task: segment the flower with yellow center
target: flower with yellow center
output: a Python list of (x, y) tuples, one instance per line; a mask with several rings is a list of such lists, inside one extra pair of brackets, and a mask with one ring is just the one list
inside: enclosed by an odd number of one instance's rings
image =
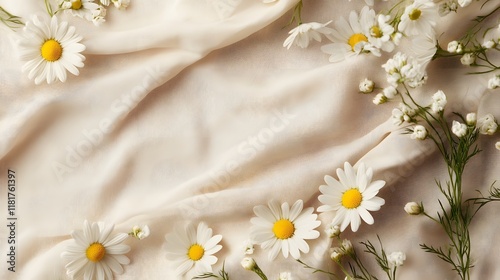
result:
[(351, 11), (348, 20), (342, 17), (335, 22), (335, 28), (330, 33), (328, 37), (334, 43), (322, 46), (322, 51), (331, 55), (329, 59), (332, 62), (339, 62), (349, 57), (363, 53), (372, 53), (373, 55), (380, 56), (380, 51), (369, 42), (369, 28), (366, 28), (367, 20), (365, 19), (368, 14), (369, 9), (366, 5), (361, 11), (359, 15), (356, 11)]
[(315, 239), (319, 237), (319, 232), (315, 230), (321, 223), (317, 218), (317, 214), (313, 214), (314, 208), (310, 207), (303, 210), (303, 200), (296, 201), (290, 208), (288, 203), (281, 204), (273, 200), (269, 202), (267, 207), (263, 205), (255, 206), (253, 210), (256, 216), (251, 219), (252, 227), (250, 235), (251, 240), (266, 250), (269, 249), (268, 260), (274, 260), (281, 250), (284, 257), (287, 258), (289, 254), (295, 259), (299, 259), (301, 252), (306, 253), (309, 251), (309, 247), (305, 240), (310, 239)]
[(337, 169), (337, 175), (339, 179), (337, 180), (330, 176), (325, 176), (325, 181), (328, 185), (321, 185), (319, 189), (322, 194), (317, 198), (324, 204), (318, 208), (318, 212), (325, 212), (334, 211), (335, 215), (332, 221), (332, 225), (340, 225), (340, 230), (343, 232), (350, 223), (352, 232), (357, 231), (361, 223), (361, 219), (369, 224), (373, 224), (374, 220), (369, 211), (378, 211), (385, 203), (384, 199), (376, 196), (381, 188), (385, 185), (385, 181), (379, 180), (372, 182), (373, 172), (371, 168), (367, 168), (362, 162), (356, 171), (347, 161), (342, 169)]
[(99, 14), (101, 9), (104, 9), (104, 7), (94, 2), (94, 0), (61, 0), (60, 6), (68, 12), (74, 16), (80, 17), (85, 19), (89, 21), (93, 21), (95, 14)]
[(366, 34), (368, 42), (376, 48), (386, 52), (393, 52), (395, 44), (392, 39), (395, 29), (390, 23), (391, 19), (391, 15), (378, 14), (372, 9), (365, 7), (360, 11), (360, 20), (363, 24), (363, 33)]
[(130, 261), (124, 254), (130, 251), (130, 247), (121, 243), (129, 236), (125, 233), (113, 235), (112, 233), (114, 226), (101, 223), (91, 223), (85, 221), (82, 230), (77, 230), (72, 232), (73, 239), (71, 244), (67, 245), (66, 251), (62, 253), (61, 257), (67, 261), (66, 267), (67, 275), (73, 279), (77, 279), (81, 278), (91, 280), (109, 280), (113, 279), (113, 274), (123, 274), (123, 269), (122, 265), (127, 265)]
[(398, 26), (398, 30), (403, 33), (409, 36), (420, 35), (424, 35), (430, 37), (434, 37), (435, 34), (434, 27), (438, 18), (438, 8), (432, 0), (415, 0), (414, 2), (406, 7), (404, 12), (401, 16), (401, 20)]
[(83, 67), (85, 58), (80, 52), (85, 51), (85, 46), (78, 42), (83, 38), (75, 33), (75, 28), (66, 22), (58, 22), (56, 17), (49, 18), (48, 16), (33, 16), (32, 20), (27, 22), (23, 34), (23, 38), (19, 41), (20, 59), (26, 61), (21, 71), (28, 72), (28, 79), (34, 79), (36, 84), (40, 84), (44, 79), (49, 84), (57, 80), (65, 82), (67, 78), (67, 70), (74, 75), (78, 75), (79, 71), (77, 67)]
[(166, 240), (166, 244), (167, 258), (172, 261), (172, 264), (175, 269), (178, 276), (184, 275), (190, 271), (190, 270), (197, 275), (208, 272), (212, 272), (212, 266), (219, 260), (213, 255), (221, 250), (222, 246), (218, 244), (222, 240), (222, 235), (212, 235), (212, 229), (202, 222), (196, 228), (193, 224), (189, 224), (184, 228), (178, 228), (173, 232), (165, 236)]

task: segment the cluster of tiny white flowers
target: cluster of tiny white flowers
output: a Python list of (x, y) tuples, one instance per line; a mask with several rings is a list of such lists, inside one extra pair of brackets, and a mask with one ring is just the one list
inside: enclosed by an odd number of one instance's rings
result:
[(488, 88), (491, 89), (495, 89), (499, 87), (500, 87), (500, 75), (496, 75), (494, 76), (488, 80)]
[(405, 54), (398, 52), (382, 66), (386, 72), (386, 77), (388, 82), (394, 87), (396, 87), (400, 84), (406, 83), (409, 86), (413, 88), (423, 85), (427, 79), (427, 75), (422, 65), (418, 61), (411, 57)]
[(404, 122), (413, 122), (416, 113), (415, 110), (405, 104), (401, 103), (400, 104), (399, 108), (394, 108), (392, 112), (392, 116), (393, 124), (396, 125), (400, 125)]

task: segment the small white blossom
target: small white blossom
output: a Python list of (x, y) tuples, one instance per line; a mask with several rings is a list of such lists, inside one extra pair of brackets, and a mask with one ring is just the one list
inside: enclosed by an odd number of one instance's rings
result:
[(384, 96), (388, 98), (389, 99), (393, 99), (397, 94), (398, 93), (395, 87), (391, 86), (389, 86), (385, 88), (384, 87), (383, 92)]
[(402, 103), (400, 103), (400, 107), (398, 108), (393, 109), (392, 114), (393, 124), (397, 125), (401, 125), (404, 122), (412, 122), (415, 115), (415, 110), (408, 106)]
[(472, 0), (458, 0), (458, 3), (462, 8), (465, 7), (469, 6), (472, 2)]
[(349, 254), (353, 252), (353, 246), (350, 240), (346, 239), (345, 238), (342, 242), (342, 247), (343, 251), (347, 254)]
[(468, 125), (475, 125), (477, 121), (477, 118), (476, 113), (468, 113), (466, 116), (466, 121)]
[(332, 28), (325, 27), (332, 22), (330, 21), (323, 24), (315, 22), (303, 23), (298, 26), (290, 31), (289, 34), (290, 34), (283, 44), (283, 47), (286, 47), (288, 50), (294, 44), (302, 48), (308, 48), (309, 44), (313, 39), (321, 43), (322, 38), (321, 34), (328, 35), (332, 33)]
[(449, 42), (447, 47), (447, 51), (451, 53), (456, 53), (457, 51), (458, 45), (459, 45), (458, 41), (453, 41)]
[(440, 4), (438, 12), (441, 17), (443, 17), (447, 15), (451, 12), (456, 12), (458, 8), (458, 4), (457, 4), (456, 0), (450, 0), (452, 1), (445, 2)]
[(393, 252), (387, 256), (388, 263), (393, 266), (395, 267), (403, 265), (403, 264), (406, 259), (406, 255), (402, 252)]
[(387, 80), (393, 87), (397, 87), (399, 84), (406, 83), (413, 88), (423, 85), (426, 81), (427, 77), (423, 66), (413, 57), (409, 57), (405, 54), (398, 52), (390, 59), (386, 63), (382, 65), (386, 72), (386, 76)]
[(496, 44), (493, 40), (489, 40), (485, 41), (482, 45), (482, 47), (486, 48), (487, 49), (493, 48)]
[(141, 226), (136, 225), (134, 226), (133, 226), (132, 230), (133, 231), (128, 234), (130, 235), (140, 240), (141, 240), (149, 236), (150, 234), (150, 230), (148, 226), (147, 225)]
[(95, 24), (93, 25), (99, 26), (103, 23), (105, 22), (106, 10), (104, 7), (100, 6), (100, 7), (93, 11), (92, 12), (92, 22)]
[(419, 215), (423, 213), (423, 209), (421, 205), (415, 202), (408, 202), (404, 207), (405, 212), (409, 214), (410, 215)]
[(413, 129), (413, 133), (411, 134), (411, 138), (414, 139), (422, 140), (426, 139), (427, 135), (427, 131), (425, 127), (421, 125), (416, 125)]
[(465, 136), (467, 133), (467, 125), (454, 120), (452, 124), (452, 131), (456, 136), (460, 138), (461, 137)]
[(475, 55), (472, 53), (467, 53), (463, 55), (460, 60), (463, 65), (468, 66), (469, 66), (475, 62)]
[(479, 130), (480, 133), (484, 135), (492, 135), (497, 131), (498, 125), (493, 115), (492, 114), (488, 114), (477, 121), (477, 126)]
[(496, 142), (495, 146), (497, 150), (500, 150), (500, 141)]
[(100, 0), (100, 3), (105, 6), (108, 6), (109, 5), (111, 0)]
[(120, 10), (124, 10), (124, 9), (128, 8), (128, 7), (130, 4), (130, 0), (110, 0), (113, 2), (114, 6)]
[(337, 237), (341, 234), (340, 227), (341, 226), (333, 224), (329, 224), (327, 228), (325, 229), (325, 233), (331, 238)]
[(342, 249), (338, 247), (335, 247), (331, 249), (330, 257), (333, 261), (338, 262), (339, 262), (341, 258), (344, 254), (344, 251)]
[(499, 87), (500, 87), (500, 75), (495, 75), (495, 76), (489, 79), (488, 82), (488, 88), (491, 89), (495, 89)]
[(369, 93), (373, 92), (374, 84), (375, 86), (374, 82), (366, 78), (364, 80), (360, 82), (359, 87), (360, 92), (365, 93)]
[(431, 105), (431, 110), (435, 113), (437, 113), (443, 111), (446, 104), (447, 104), (447, 100), (446, 96), (442, 90), (439, 90), (432, 96), (433, 102)]
[(245, 257), (241, 262), (242, 267), (246, 269), (247, 270), (251, 270), (255, 269), (256, 265), (256, 264), (254, 259), (249, 257)]
[(249, 255), (254, 253), (254, 245), (252, 241), (250, 240), (246, 240), (244, 243), (244, 250), (245, 254), (248, 254)]
[(281, 272), (279, 275), (279, 276), (278, 280), (291, 280), (293, 279), (290, 272)]
[(388, 101), (387, 97), (382, 93), (377, 94), (374, 98), (373, 101), (373, 102), (375, 105), (379, 105), (387, 102)]

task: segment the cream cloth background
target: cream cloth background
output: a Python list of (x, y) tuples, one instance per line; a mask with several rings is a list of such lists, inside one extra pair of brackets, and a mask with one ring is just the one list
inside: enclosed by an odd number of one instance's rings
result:
[[(143, 241), (128, 239), (131, 263), (117, 279), (177, 279), (163, 253), (164, 235), (188, 221), (205, 221), (223, 240), (214, 271), (218, 271), (224, 262), (231, 279), (257, 279), (256, 275), (241, 268), (244, 241), (248, 238), (252, 208), (273, 198), (291, 203), (302, 198), (307, 206), (319, 207), (318, 188), (326, 174), (336, 176), (334, 171), (346, 161), (355, 164), (361, 161), (374, 168), (374, 178), (387, 180), (379, 195), (387, 201), (380, 211), (374, 213), (375, 225), (363, 224), (357, 233), (346, 232), (344, 236), (356, 243), (381, 237), (387, 251), (404, 251), (408, 259), (398, 273), (400, 279), (457, 279), (443, 262), (419, 249), (419, 243), (443, 244), (441, 229), (425, 218), (408, 216), (402, 209), (406, 201), (423, 201), (431, 214), (437, 209), (439, 193), (433, 178), (445, 178), (446, 169), (432, 145), (412, 140), (391, 124), (390, 113), (395, 104), (374, 106), (370, 97), (356, 93), (359, 81), (366, 77), (382, 83), (385, 79), (380, 66), (388, 57), (361, 56), (333, 65), (315, 42), (306, 50), (294, 47), (288, 51), (281, 46), (290, 28), (282, 28), (290, 18), (295, 1), (283, 0), (267, 5), (255, 0), (185, 0), (181, 1), (133, 0), (126, 11), (108, 10), (107, 22), (98, 28), (88, 22), (66, 15), (61, 16), (77, 28), (87, 48), (85, 66), (78, 77), (70, 76), (66, 83), (36, 86), (20, 71), (22, 64), (17, 58), (16, 33), (1, 25), (0, 100), (1, 219), (6, 222), (6, 176), (8, 167), (17, 173), (17, 273), (6, 270), (6, 226), (1, 227), (1, 279), (65, 279), (64, 264), (60, 257), (73, 229), (80, 229), (84, 220), (115, 223), (115, 232), (128, 232), (133, 224), (149, 224), (152, 235)], [(479, 116), (491, 112), (500, 120), (499, 95), (484, 88), (488, 77), (464, 76), (465, 70), (454, 60), (441, 60), (430, 63), (428, 84), (421, 89), (422, 101), (441, 88), (449, 97), (449, 108), (463, 113), (478, 112)], [(473, 225), (473, 255), (477, 261), (471, 279), (500, 279), (498, 205), (492, 204), (482, 210)], [(493, 181), (499, 179), (500, 157), (494, 146), (499, 137), (480, 137), (479, 144), (483, 152), (470, 162), (464, 182), (466, 197), (474, 195), (476, 188), (485, 192)], [(351, 9), (361, 10), (364, 1), (305, 0), (303, 20), (325, 22), (348, 14)], [(253, 256), (272, 280), (282, 271), (291, 271), (295, 279), (327, 279), (280, 255), (273, 263), (267, 261), (267, 254), (258, 248)], [(332, 218), (331, 214), (321, 214), (321, 238), (309, 243), (312, 251), (301, 258), (309, 264), (325, 269), (335, 269), (327, 253), (331, 242), (322, 231)], [(440, 22), (439, 34), (451, 26), (440, 38), (446, 43), (465, 30), (471, 15), (463, 11)], [(46, 11), (42, 0), (0, 1), (1, 6), (26, 20), (33, 14)]]

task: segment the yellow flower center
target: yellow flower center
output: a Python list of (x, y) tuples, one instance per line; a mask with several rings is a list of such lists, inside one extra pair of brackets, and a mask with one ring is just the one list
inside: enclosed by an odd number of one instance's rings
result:
[(106, 249), (105, 248), (102, 244), (98, 243), (93, 243), (88, 247), (86, 251), (86, 258), (93, 262), (98, 262), (104, 257), (106, 253)]
[(295, 232), (295, 228), (292, 222), (286, 219), (283, 219), (276, 221), (273, 226), (273, 232), (278, 239), (287, 239), (293, 236), (294, 232)]
[(362, 195), (358, 189), (354, 188), (352, 188), (343, 193), (342, 198), (342, 204), (345, 208), (352, 209), (359, 207), (362, 201)]
[(383, 34), (381, 30), (378, 26), (373, 26), (372, 28), (371, 26), (370, 33), (371, 35), (376, 38), (379, 38), (383, 36)]
[(82, 8), (82, 5), (81, 0), (75, 0), (77, 1), (73, 1), (72, 4), (72, 9), (74, 10), (78, 10)]
[(355, 45), (362, 41), (367, 42), (368, 40), (368, 38), (364, 35), (360, 33), (356, 33), (349, 38), (348, 43), (351, 47), (354, 52), (354, 49)]
[(63, 49), (60, 43), (53, 39), (48, 39), (50, 40), (45, 41), (41, 47), (41, 56), (46, 60), (50, 62), (53, 62), (59, 60), (62, 55)]
[(413, 9), (409, 14), (409, 18), (412, 20), (418, 20), (420, 17), (422, 12), (420, 11), (422, 10), (417, 9)]
[(191, 260), (196, 261), (200, 260), (203, 256), (205, 252), (204, 248), (201, 246), (197, 244), (195, 244), (191, 246), (188, 251), (188, 256)]

